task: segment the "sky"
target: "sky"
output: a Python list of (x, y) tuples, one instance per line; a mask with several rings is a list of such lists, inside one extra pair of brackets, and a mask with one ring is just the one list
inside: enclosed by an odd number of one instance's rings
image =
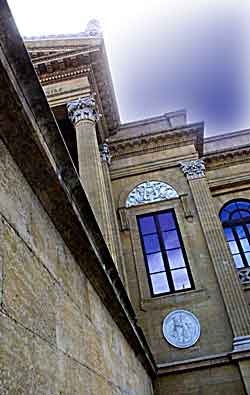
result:
[(206, 136), (250, 128), (250, 0), (88, 0), (36, 0), (8, 0), (21, 35), (26, 36), (65, 33), (75, 33), (84, 31), (88, 21), (96, 17), (101, 23), (120, 114), (122, 122), (128, 122), (162, 114), (184, 108), (187, 110), (189, 123), (205, 121), (205, 132)]

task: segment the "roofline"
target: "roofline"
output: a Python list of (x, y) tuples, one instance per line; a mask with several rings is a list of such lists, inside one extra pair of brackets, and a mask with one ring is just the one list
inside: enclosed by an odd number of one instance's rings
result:
[(177, 116), (184, 115), (186, 116), (187, 112), (186, 109), (182, 109), (178, 110), (165, 113), (164, 114), (150, 117), (139, 120), (126, 122), (127, 123), (121, 123), (119, 129), (124, 129), (139, 126), (148, 124), (159, 121), (166, 120), (170, 117), (177, 115)]
[(237, 136), (240, 135), (244, 135), (249, 133), (250, 135), (250, 129), (242, 129), (242, 130), (230, 132), (228, 132), (221, 134), (217, 134), (213, 136), (205, 137), (204, 139), (204, 143), (209, 142), (225, 139), (231, 137)]

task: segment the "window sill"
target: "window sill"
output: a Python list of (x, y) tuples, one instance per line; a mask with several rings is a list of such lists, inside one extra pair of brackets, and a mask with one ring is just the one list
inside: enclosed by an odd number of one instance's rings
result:
[(203, 288), (204, 289), (197, 289), (186, 291), (181, 292), (174, 294), (163, 295), (158, 297), (146, 298), (142, 299), (141, 304), (141, 309), (144, 311), (148, 311), (154, 309), (162, 309), (168, 307), (173, 307), (179, 305), (184, 306), (197, 301), (201, 302), (206, 301), (209, 297), (207, 290)]

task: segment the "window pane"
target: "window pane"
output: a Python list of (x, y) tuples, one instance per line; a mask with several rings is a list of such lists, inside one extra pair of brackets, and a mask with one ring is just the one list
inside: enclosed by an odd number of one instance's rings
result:
[(249, 217), (250, 215), (250, 213), (249, 212), (245, 210), (242, 210), (239, 212), (242, 218)]
[(169, 289), (166, 273), (158, 273), (156, 274), (152, 274), (151, 277), (150, 275), (152, 284), (153, 292), (154, 294), (158, 294), (162, 293), (169, 292), (170, 289)]
[(228, 243), (229, 247), (233, 255), (234, 254), (239, 253), (239, 251), (237, 245), (235, 241), (231, 241), (229, 242)]
[(220, 213), (220, 218), (222, 222), (223, 222), (229, 219), (229, 214), (226, 210), (222, 210), (221, 215)]
[(163, 232), (163, 236), (165, 248), (168, 249), (178, 248), (180, 245), (179, 238), (176, 230), (172, 230), (174, 231)]
[(146, 254), (147, 253), (157, 252), (160, 251), (160, 247), (157, 233), (152, 235), (146, 236), (143, 237)]
[(157, 254), (153, 254), (147, 255), (147, 259), (148, 263), (149, 272), (152, 273), (156, 272), (165, 271), (164, 263), (163, 261), (162, 254), (160, 253), (155, 253)]
[(230, 240), (234, 240), (234, 236), (231, 228), (224, 228), (225, 235), (227, 240), (230, 241)]
[(246, 225), (249, 232), (250, 234), (250, 224), (248, 224)]
[(249, 252), (245, 254), (245, 256), (247, 260), (248, 265), (250, 266), (250, 252)]
[(158, 215), (158, 219), (160, 224), (161, 230), (166, 230), (175, 229), (175, 224), (174, 220), (173, 215), (170, 211), (169, 213), (160, 214)]
[(235, 228), (237, 232), (239, 238), (244, 238), (246, 237), (245, 232), (243, 228), (243, 226), (236, 226)]
[(168, 261), (169, 261), (170, 269), (180, 268), (181, 267), (185, 267), (185, 263), (181, 249), (177, 249), (175, 250), (171, 250), (167, 251)]
[(236, 268), (240, 268), (244, 267), (244, 265), (241, 257), (240, 254), (236, 254), (238, 255), (233, 255), (233, 257), (235, 265)]
[(149, 216), (147, 217), (143, 217), (139, 219), (141, 232), (142, 234), (155, 233), (156, 233), (156, 228), (153, 216)]
[(179, 290), (189, 288), (191, 288), (191, 286), (186, 269), (178, 269), (180, 270), (175, 270), (171, 272), (174, 284), (175, 290)]
[(231, 219), (236, 220), (236, 219), (240, 219), (241, 218), (240, 213), (241, 212), (237, 211), (235, 212), (231, 215)]
[(245, 239), (241, 239), (240, 241), (242, 248), (244, 252), (250, 251), (250, 246), (248, 241), (245, 237)]
[(225, 208), (227, 211), (231, 212), (238, 209), (239, 208), (235, 205), (237, 204), (233, 202), (233, 203), (228, 204)]
[(242, 209), (246, 209), (250, 210), (250, 203), (248, 202), (241, 201), (237, 201), (237, 207), (239, 207), (240, 209), (244, 208)]

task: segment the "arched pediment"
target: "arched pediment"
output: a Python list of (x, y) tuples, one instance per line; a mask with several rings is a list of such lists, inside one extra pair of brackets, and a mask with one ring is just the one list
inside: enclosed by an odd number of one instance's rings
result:
[(128, 195), (126, 202), (126, 207), (129, 207), (144, 204), (165, 200), (178, 197), (178, 195), (175, 189), (167, 183), (159, 181), (145, 181), (134, 188)]

